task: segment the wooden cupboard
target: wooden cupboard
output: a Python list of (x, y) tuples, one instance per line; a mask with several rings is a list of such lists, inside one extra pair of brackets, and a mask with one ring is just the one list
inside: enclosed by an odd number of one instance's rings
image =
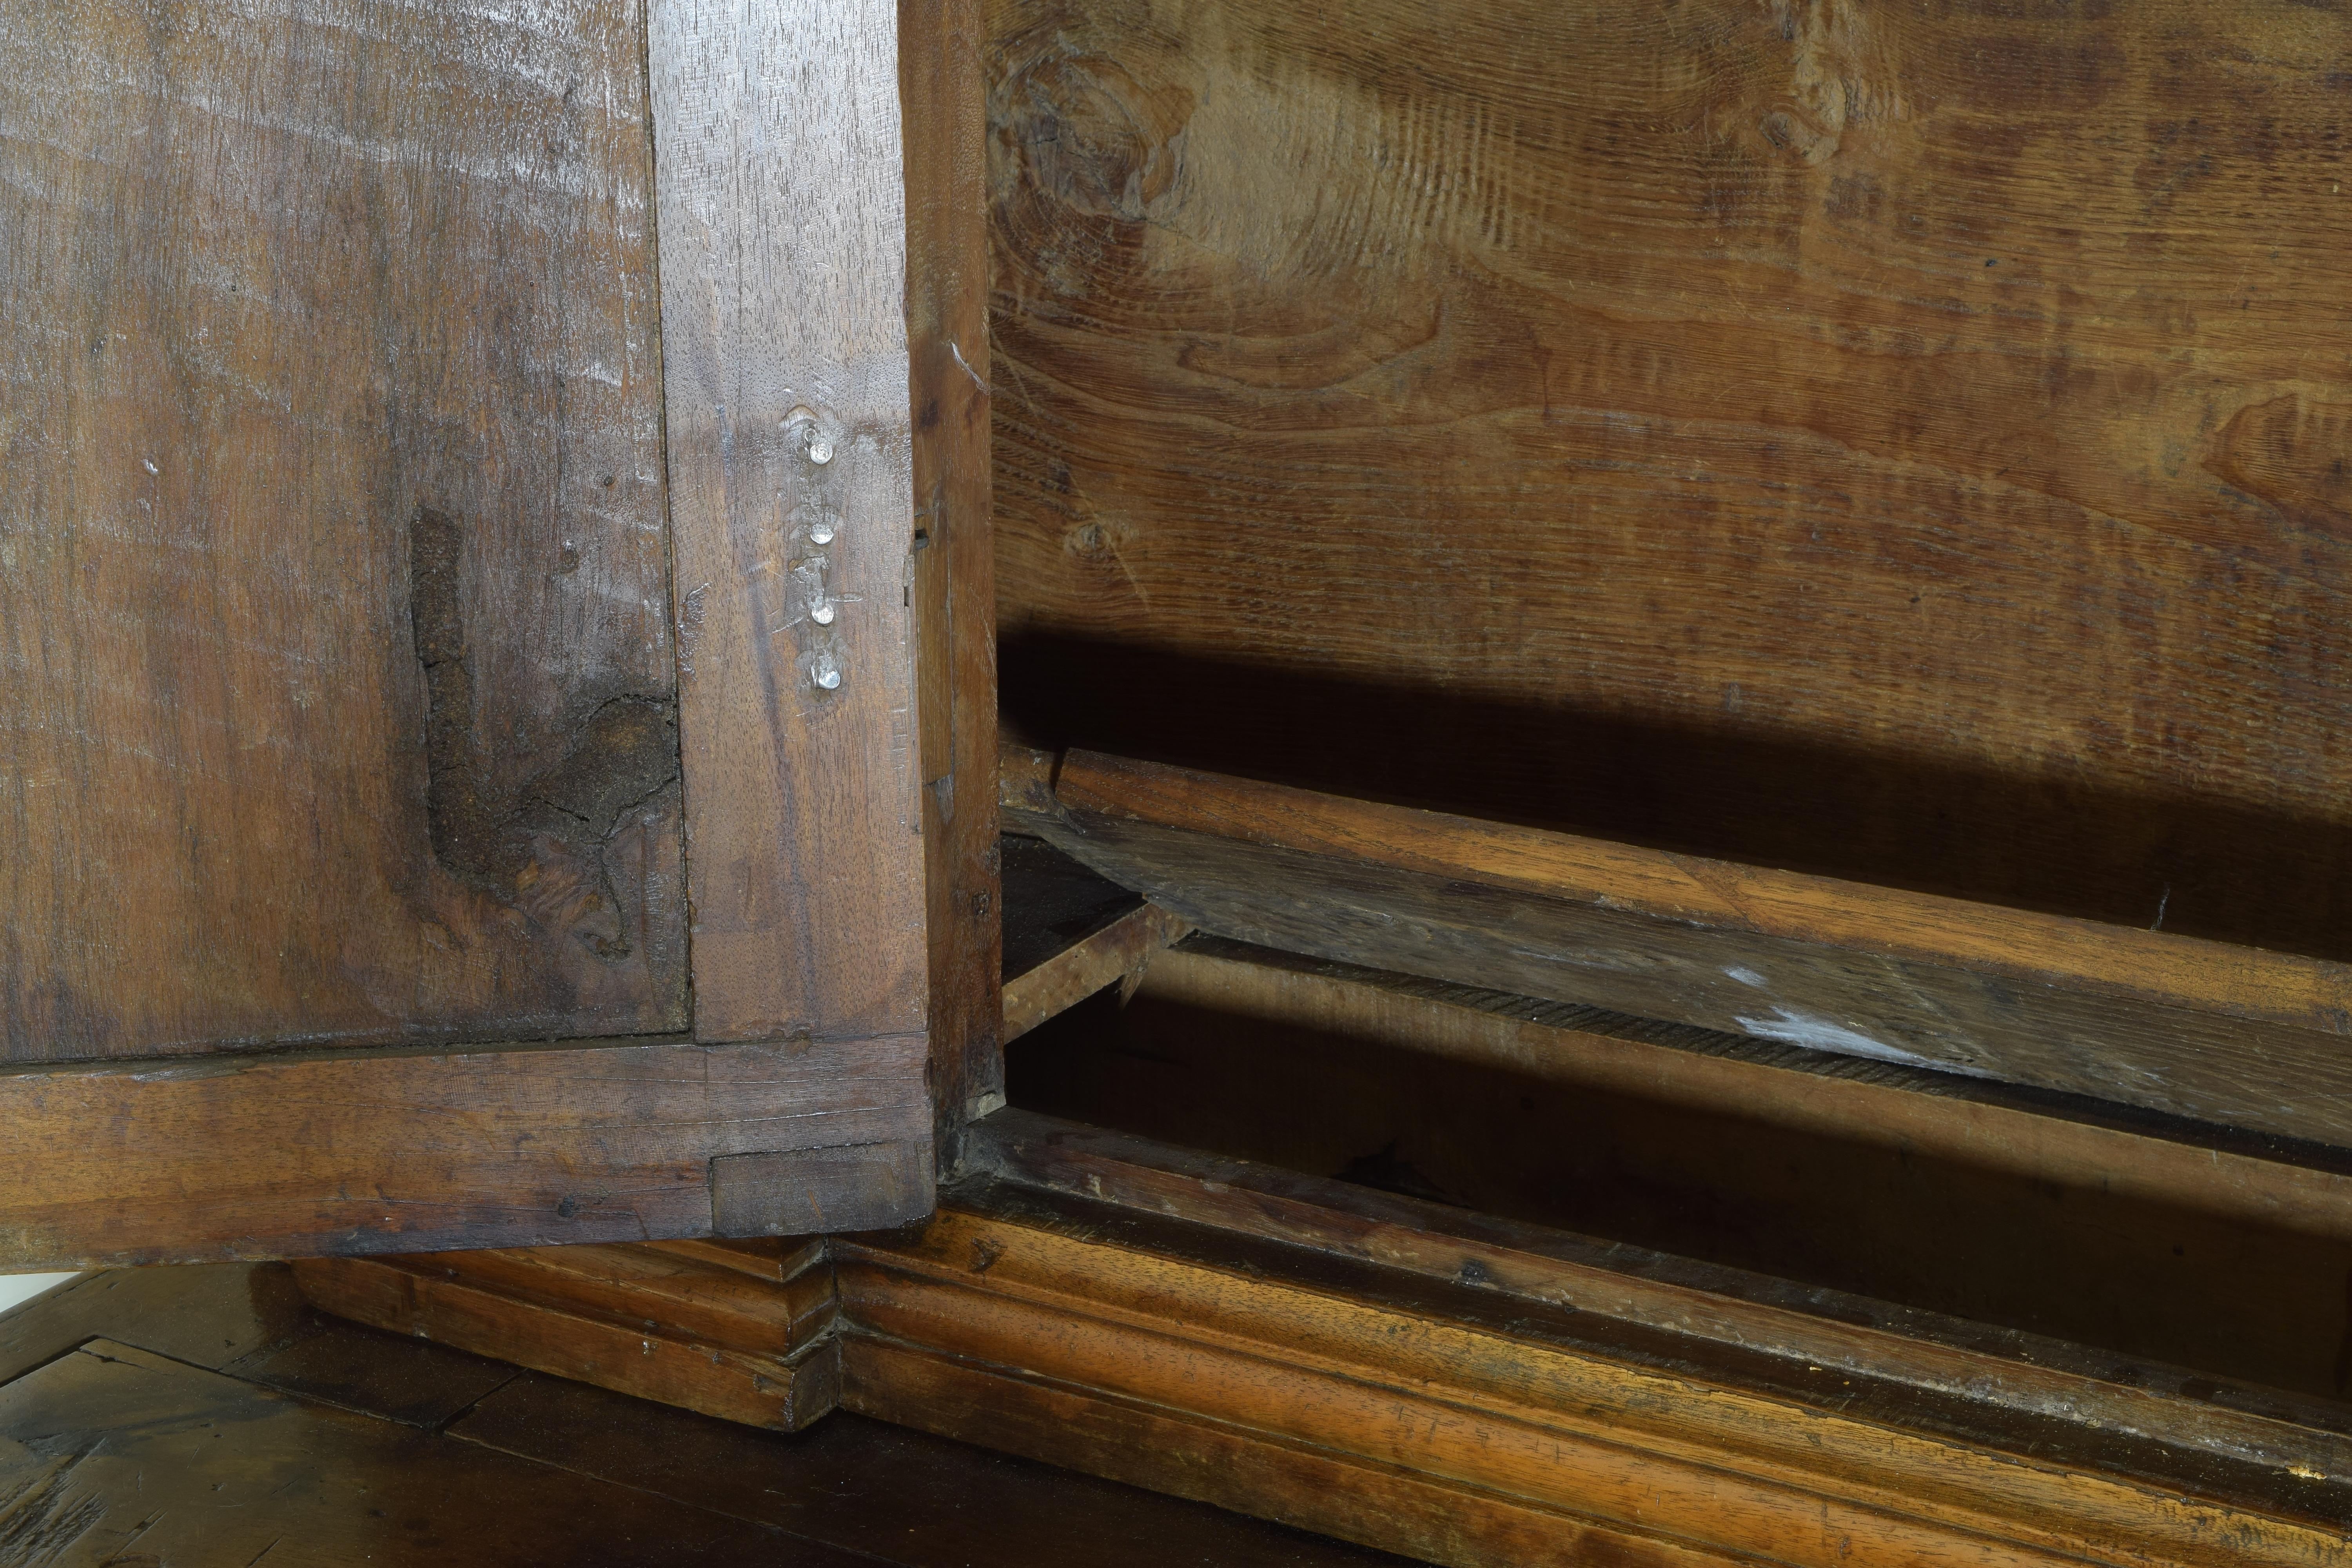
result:
[(202, 17), (121, 0), (5, 24), (14, 58), (73, 61), (0, 88), (9, 160), (8, 627), (8, 1078), (21, 1142), (0, 1230), (24, 1262), (296, 1254), (313, 1300), (359, 1319), (732, 1418), (794, 1429), (839, 1405), (1445, 1562), (2342, 1562), (2352, 1546), (2352, 975), (2343, 911), (2347, 395), (2347, 22), (2325, 6), (1687, 0), (1649, 7), (1251, 7), (1202, 0), (260, 7)]
[(956, 778), (991, 777), (984, 438), (953, 340), (981, 308), (976, 244), (944, 220), (976, 166), (926, 155), (950, 135), (897, 73), (952, 70), (970, 39), (918, 28), (902, 58), (892, 10), (583, 4), (186, 7), (100, 0), (13, 12), (0, 26), (6, 303), (5, 816), (5, 1257), (22, 1266), (701, 1235), (907, 1218), (929, 1208), (936, 1086), (952, 1099), (990, 947), (986, 812), (955, 820)]

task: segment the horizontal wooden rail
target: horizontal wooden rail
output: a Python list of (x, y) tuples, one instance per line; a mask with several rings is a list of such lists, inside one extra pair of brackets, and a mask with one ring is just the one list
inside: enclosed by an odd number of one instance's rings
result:
[(931, 1205), (930, 1108), (923, 1086), (924, 1036), (873, 1039), (705, 1045), (673, 1039), (415, 1051), (333, 1051), (158, 1064), (94, 1064), (0, 1072), (0, 1121), (10, 1140), (0, 1171), (0, 1259), (23, 1268), (616, 1241), (766, 1231), (781, 1219), (799, 1230), (817, 1228), (825, 1212), (856, 1225), (919, 1217)]
[(1265, 946), (1849, 1055), (2086, 1095), (2185, 1117), (2334, 1144), (2352, 1144), (2352, 966), (2167, 934), (1705, 859), (1073, 751), (1064, 758), (1012, 757), (1003, 776), (1004, 817), (1210, 932)]

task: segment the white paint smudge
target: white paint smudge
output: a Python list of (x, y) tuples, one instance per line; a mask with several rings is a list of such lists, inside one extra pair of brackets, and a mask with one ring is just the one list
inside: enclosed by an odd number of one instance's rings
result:
[(1734, 1021), (1748, 1035), (1817, 1050), (1858, 1057), (1973, 1077), (1990, 1077), (1975, 1068), (1906, 1051), (1883, 1043), (1833, 1021), (1776, 1006), (1770, 1018), (1738, 1016)]
[(1755, 971), (1742, 967), (1735, 966), (1723, 970), (1726, 976), (1742, 984), (1753, 987), (1764, 987), (1768, 984), (1764, 976)]

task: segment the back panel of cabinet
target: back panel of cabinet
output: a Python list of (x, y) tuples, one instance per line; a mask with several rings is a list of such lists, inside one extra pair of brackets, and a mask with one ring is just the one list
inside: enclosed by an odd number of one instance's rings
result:
[(1210, 0), (996, 0), (991, 15), (1000, 602), (1006, 713), (1033, 737), (1855, 879), (2340, 958), (2352, 775), (2346, 728), (2347, 363), (2345, 16), (2310, 6), (1750, 5), (1256, 7)]

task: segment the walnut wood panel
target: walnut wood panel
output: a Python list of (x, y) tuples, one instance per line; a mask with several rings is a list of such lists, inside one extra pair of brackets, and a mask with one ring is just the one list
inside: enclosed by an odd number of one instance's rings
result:
[(79, 0), (13, 11), (0, 29), (0, 1058), (55, 1060), (274, 1045), (660, 1032), (683, 1026), (685, 947), (640, 7), (634, 0), (560, 0), (525, 9), (428, 5), (361, 13), (271, 1), (227, 8)]
[(2352, 970), (2333, 963), (1716, 861), (1074, 752), (1061, 762), (1049, 810), (1028, 819), (1060, 847), (1212, 932), (1263, 945), (1840, 1053), (2026, 1084), (2322, 1142), (2352, 1143), (2352, 1057), (2346, 1041)]
[[(712, 1230), (711, 1163), (725, 1156), (926, 1139), (930, 1110), (921, 1087), (922, 1042), (919, 1037), (831, 1045), (669, 1043), (510, 1049), (454, 1055), (332, 1053), (305, 1058), (226, 1058), (182, 1066), (22, 1070), (0, 1077), (0, 1122), (11, 1129), (10, 1158), (0, 1171), (0, 1253), (17, 1268), (684, 1237)], [(903, 1205), (902, 1218), (928, 1212), (928, 1187)]]
[(996, 752), (993, 554), (991, 527), (984, 34), (980, 0), (901, 0), (898, 52), (906, 156), (907, 314), (913, 421), (914, 557), (912, 588), (917, 643), (917, 718), (921, 766), (933, 1072), (944, 1165), (953, 1165), (954, 1141), (965, 1121), (1002, 1104), (997, 837), (993, 805)]
[(678, 614), (681, 725), (694, 910), (695, 1032), (703, 1039), (875, 1037), (924, 1029), (929, 984), (910, 556), (914, 532), (906, 225), (896, 8), (886, 0), (820, 6), (785, 1), (655, 0), (648, 42), (656, 132), (668, 452)]
[(2341, 74), (2352, 17), (2312, 5), (1690, 3), (1668, 9), (1397, 0), (1328, 9), (1203, 0), (993, 0), (990, 7), (1001, 605), (1007, 710), (1044, 744), (1081, 744), (1745, 860), (2326, 956), (2352, 957), (2352, 674), (2345, 633), (2352, 505), (2344, 473), (2352, 282), (2336, 259), (2351, 191)]

